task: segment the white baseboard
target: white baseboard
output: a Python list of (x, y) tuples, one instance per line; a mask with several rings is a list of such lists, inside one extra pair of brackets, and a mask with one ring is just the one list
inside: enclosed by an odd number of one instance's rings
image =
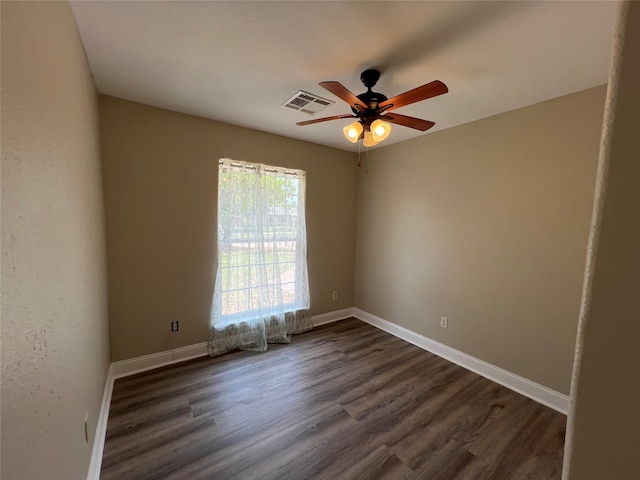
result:
[[(465, 368), (566, 415), (568, 411), (569, 397), (560, 393), (488, 363), (357, 308), (351, 307), (311, 317), (313, 325), (318, 326), (353, 317), (357, 318), (371, 325)], [(111, 363), (108, 373), (96, 430), (87, 480), (99, 480), (108, 417), (114, 380), (123, 377), (207, 355), (207, 342)]]
[(318, 326), (330, 323), (349, 318), (354, 316), (354, 308), (352, 307), (334, 311), (323, 314), (317, 315), (312, 317), (313, 326)]
[(101, 470), (101, 466), (109, 412), (114, 380), (112, 364), (108, 369), (103, 396), (96, 426), (90, 464), (88, 473), (87, 480), (99, 480)]
[(197, 344), (133, 358), (112, 363), (113, 373), (114, 379), (116, 379), (184, 361), (208, 355), (207, 346), (207, 342), (203, 342)]
[(357, 308), (354, 308), (353, 316), (393, 335), (480, 375), (527, 397), (541, 404), (567, 415), (569, 404), (569, 397), (539, 384), (481, 360), (405, 328)]

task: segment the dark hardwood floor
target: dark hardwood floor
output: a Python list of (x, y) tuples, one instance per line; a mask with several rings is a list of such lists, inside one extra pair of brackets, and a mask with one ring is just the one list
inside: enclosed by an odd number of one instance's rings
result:
[(474, 479), (560, 479), (566, 422), (565, 416), (354, 318), (319, 327), (295, 337), (289, 345), (271, 345), (266, 353), (237, 352), (214, 358), (203, 358), (117, 380), (114, 386), (102, 465), (101, 479), (258, 479), (262, 480), (335, 479)]

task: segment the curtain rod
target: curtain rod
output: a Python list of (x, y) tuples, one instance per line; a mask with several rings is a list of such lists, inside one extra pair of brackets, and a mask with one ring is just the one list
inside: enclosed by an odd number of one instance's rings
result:
[[(298, 175), (298, 171), (283, 170), (286, 175)], [(269, 173), (278, 173), (278, 170), (274, 169), (270, 169), (265, 167), (264, 170), (265, 171)], [(257, 170), (256, 166), (249, 165), (245, 165), (244, 169), (245, 168), (251, 170)], [(229, 165), (233, 167), (242, 167), (242, 164), (230, 162)], [(219, 160), (219, 165), (224, 164), (223, 160)], [(299, 171), (303, 176), (305, 175), (305, 171)]]

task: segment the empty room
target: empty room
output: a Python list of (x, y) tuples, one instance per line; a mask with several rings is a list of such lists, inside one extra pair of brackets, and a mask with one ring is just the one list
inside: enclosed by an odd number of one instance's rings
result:
[(0, 476), (6, 480), (213, 479), (224, 480), (487, 479), (640, 480), (640, 61), (640, 3), (631, 1), (1, 1), (1, 9), (1, 439)]

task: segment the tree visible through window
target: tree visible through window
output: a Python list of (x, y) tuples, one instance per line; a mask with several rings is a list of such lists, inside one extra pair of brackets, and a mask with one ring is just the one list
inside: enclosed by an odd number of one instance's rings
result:
[(308, 276), (306, 258), (305, 191), (305, 172), (223, 159), (219, 162), (218, 201), (218, 264), (212, 312), (212, 329), (243, 322), (272, 322), (279, 317), (283, 322), (288, 313), (291, 324), (296, 312), (309, 310)]

